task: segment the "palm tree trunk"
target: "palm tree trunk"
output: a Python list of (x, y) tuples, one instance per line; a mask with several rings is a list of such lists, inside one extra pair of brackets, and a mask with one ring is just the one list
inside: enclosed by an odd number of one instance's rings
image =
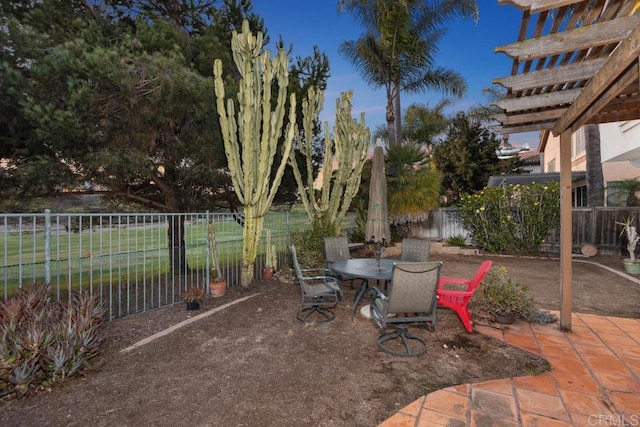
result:
[(604, 182), (601, 158), (600, 139), (599, 127), (596, 123), (595, 125), (585, 125), (585, 132), (586, 172), (587, 196), (587, 201), (589, 206), (604, 206)]

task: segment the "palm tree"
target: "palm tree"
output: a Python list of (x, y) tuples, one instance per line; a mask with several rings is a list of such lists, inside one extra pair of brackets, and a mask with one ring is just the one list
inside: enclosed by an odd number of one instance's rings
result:
[(401, 141), (401, 113), (400, 92), (423, 93), (430, 89), (460, 97), (466, 92), (466, 83), (462, 76), (455, 71), (435, 65), (435, 57), (438, 51), (437, 44), (446, 31), (443, 24), (458, 16), (465, 18), (471, 15), (476, 21), (479, 15), (476, 0), (339, 0), (338, 11), (346, 11), (352, 13), (365, 29), (365, 34), (358, 40), (344, 42), (340, 47), (340, 52), (346, 56), (369, 84), (376, 87), (385, 86), (387, 100), (386, 107), (386, 118), (389, 134), (389, 142), (391, 146)]
[(588, 206), (604, 206), (604, 181), (601, 157), (599, 124), (591, 124), (584, 127), (585, 143), (586, 167), (587, 201)]

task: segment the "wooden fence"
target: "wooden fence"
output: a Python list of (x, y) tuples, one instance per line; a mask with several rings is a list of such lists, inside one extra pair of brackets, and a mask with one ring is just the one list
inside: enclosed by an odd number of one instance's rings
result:
[[(612, 255), (626, 255), (626, 237), (621, 233), (622, 229), (618, 223), (629, 217), (635, 218), (635, 225), (640, 225), (640, 207), (584, 207), (582, 208), (573, 208), (572, 222), (573, 226), (572, 237), (573, 251), (578, 253), (582, 247), (587, 244), (597, 246), (599, 254)], [(427, 238), (433, 240), (442, 241), (454, 236), (463, 236), (472, 241), (472, 234), (465, 228), (457, 208), (441, 208), (431, 212), (429, 220), (415, 230), (416, 237)], [(541, 252), (555, 254), (559, 254), (560, 248), (560, 231), (558, 227), (550, 231), (541, 248)]]

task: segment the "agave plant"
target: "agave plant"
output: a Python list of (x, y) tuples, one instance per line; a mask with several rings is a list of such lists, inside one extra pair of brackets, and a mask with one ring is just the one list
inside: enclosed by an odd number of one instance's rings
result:
[(622, 235), (622, 233), (626, 233), (627, 241), (627, 249), (629, 253), (629, 257), (631, 261), (635, 261), (635, 252), (637, 244), (640, 239), (640, 236), (637, 231), (636, 226), (633, 225), (634, 219), (629, 217), (623, 222), (616, 222), (616, 224), (622, 225), (623, 229), (620, 235)]

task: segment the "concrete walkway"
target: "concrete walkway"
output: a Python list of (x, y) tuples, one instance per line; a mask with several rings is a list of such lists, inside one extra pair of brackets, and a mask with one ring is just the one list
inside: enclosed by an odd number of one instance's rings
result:
[(488, 326), (476, 326), (477, 331), (542, 356), (551, 363), (551, 371), (534, 376), (512, 378), (455, 386), (431, 393), (413, 402), (385, 421), (380, 426), (546, 426), (640, 426), (640, 320), (583, 314), (572, 314), (572, 332), (566, 333), (560, 331), (557, 324), (541, 325), (518, 322), (500, 329)]

